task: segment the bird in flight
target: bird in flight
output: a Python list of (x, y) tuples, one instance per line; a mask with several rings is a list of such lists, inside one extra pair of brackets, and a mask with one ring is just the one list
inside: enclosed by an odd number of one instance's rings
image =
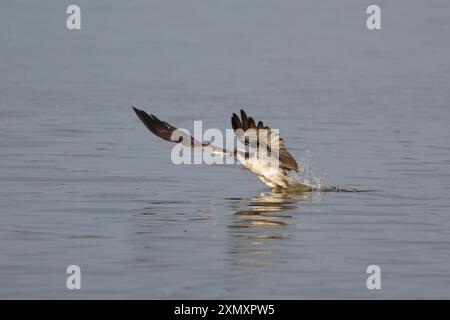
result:
[(166, 122), (161, 120), (152, 114), (148, 115), (145, 111), (132, 107), (138, 117), (151, 132), (164, 140), (177, 143), (181, 143), (184, 146), (194, 148), (200, 148), (207, 152), (214, 154), (220, 154), (232, 157), (238, 161), (244, 168), (253, 173), (265, 184), (275, 190), (284, 191), (312, 191), (311, 187), (300, 182), (289, 174), (299, 172), (299, 167), (296, 161), (286, 148), (284, 141), (278, 133), (278, 132), (266, 126), (260, 120), (257, 124), (252, 117), (248, 117), (244, 110), (240, 110), (240, 118), (237, 114), (233, 113), (231, 120), (233, 130), (238, 139), (248, 147), (245, 151), (237, 148), (233, 150), (228, 150), (214, 146), (208, 143), (203, 143), (195, 139), (191, 136)]

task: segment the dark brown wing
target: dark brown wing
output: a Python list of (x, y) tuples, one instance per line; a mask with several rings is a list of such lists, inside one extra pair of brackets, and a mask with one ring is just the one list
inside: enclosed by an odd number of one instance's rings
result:
[(164, 121), (162, 121), (152, 114), (148, 115), (145, 111), (132, 107), (135, 112), (139, 118), (149, 130), (157, 136), (167, 141), (174, 142), (181, 142), (183, 137), (180, 136), (173, 140), (173, 134), (177, 128), (171, 125)]
[(232, 122), (232, 126), (234, 130), (235, 131), (241, 128), (244, 132), (251, 128), (256, 129), (269, 129), (269, 127), (263, 125), (263, 124), (260, 120), (256, 126), (254, 119), (252, 117), (248, 117), (245, 112), (245, 111), (241, 109), (241, 114), (242, 122), (241, 120), (237, 114), (233, 113), (233, 115), (231, 119)]
[[(252, 117), (248, 117), (244, 110), (241, 109), (240, 113), (241, 115), (241, 119), (237, 114), (233, 113), (233, 115), (231, 119), (232, 127), (236, 134), (239, 139), (244, 143), (248, 145), (249, 141), (245, 134), (252, 131), (248, 129), (257, 130), (264, 129), (272, 131), (268, 126), (264, 126), (263, 122), (259, 121), (257, 125), (255, 121)], [(294, 158), (288, 151), (285, 146), (284, 141), (279, 134), (273, 133), (271, 139), (277, 139), (277, 144), (279, 147), (279, 162), (282, 169), (293, 171), (299, 171), (298, 165)], [(238, 133), (243, 131), (244, 135), (238, 134)]]
[(223, 149), (212, 145), (208, 143), (202, 143), (194, 139), (193, 137), (181, 130), (180, 130), (166, 122), (161, 120), (152, 114), (148, 115), (145, 111), (132, 107), (134, 111), (147, 128), (154, 134), (164, 140), (171, 142), (180, 143), (187, 147), (197, 148), (201, 148), (211, 153), (218, 154), (225, 154), (233, 156), (234, 152)]

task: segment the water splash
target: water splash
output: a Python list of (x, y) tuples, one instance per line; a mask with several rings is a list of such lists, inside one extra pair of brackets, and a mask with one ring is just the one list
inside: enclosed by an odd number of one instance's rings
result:
[(326, 184), (325, 181), (326, 173), (322, 176), (317, 176), (314, 174), (312, 166), (311, 153), (310, 151), (306, 151), (305, 156), (299, 159), (299, 163), (301, 170), (300, 172), (296, 174), (295, 178), (301, 183), (305, 185), (310, 186), (313, 190), (317, 191), (321, 191)]
[(353, 188), (348, 188), (340, 186), (334, 186), (328, 183), (326, 179), (327, 176), (325, 172), (322, 176), (315, 176), (312, 165), (312, 154), (310, 151), (306, 151), (305, 156), (299, 159), (299, 162), (301, 170), (295, 177), (299, 182), (312, 188), (313, 191), (328, 192), (361, 192), (363, 191)]

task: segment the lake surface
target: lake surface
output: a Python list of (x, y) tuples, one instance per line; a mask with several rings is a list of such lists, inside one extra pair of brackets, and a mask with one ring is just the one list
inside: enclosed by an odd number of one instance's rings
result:
[[(224, 2), (186, 1), (76, 1), (82, 12), (82, 30), (66, 30), (66, 3), (54, 0), (43, 3), (6, 0), (0, 12), (0, 298), (248, 298), (289, 299), (312, 298), (450, 298), (450, 40), (449, 1), (377, 1), (382, 9), (382, 30), (369, 31), (365, 25), (367, 4), (356, 1), (228, 1)], [(288, 148), (305, 169), (303, 174), (315, 176), (323, 184), (370, 191), (366, 192), (316, 192), (294, 195), (273, 194), (254, 176), (237, 165), (173, 165), (170, 159), (171, 145), (151, 135), (131, 110), (133, 104), (179, 127), (193, 130), (193, 120), (203, 120), (203, 128), (231, 128), (230, 115), (244, 106), (250, 115), (279, 130)], [(66, 289), (66, 267), (73, 264), (81, 266), (81, 291)], [(370, 264), (381, 267), (381, 290), (366, 289), (366, 269)]]

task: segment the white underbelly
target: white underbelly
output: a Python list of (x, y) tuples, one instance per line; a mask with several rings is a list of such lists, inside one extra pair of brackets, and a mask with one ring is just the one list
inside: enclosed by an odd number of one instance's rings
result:
[(274, 166), (270, 161), (266, 161), (258, 159), (245, 159), (241, 158), (239, 160), (246, 169), (257, 175), (260, 180), (270, 187), (280, 187), (285, 188), (289, 187), (289, 180), (293, 180), (291, 178), (287, 177), (282, 169), (278, 166)]

